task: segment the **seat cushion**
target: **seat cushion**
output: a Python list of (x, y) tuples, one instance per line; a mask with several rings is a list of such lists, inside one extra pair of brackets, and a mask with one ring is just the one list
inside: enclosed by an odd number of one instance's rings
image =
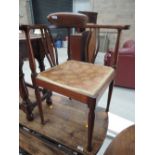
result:
[(60, 65), (56, 66), (38, 74), (37, 79), (40, 80), (44, 81), (47, 83), (62, 87), (68, 90), (94, 98), (99, 94), (100, 90), (101, 90), (109, 84), (114, 78), (114, 69), (111, 67), (104, 66), (100, 65), (83, 62), (72, 60), (70, 60)]

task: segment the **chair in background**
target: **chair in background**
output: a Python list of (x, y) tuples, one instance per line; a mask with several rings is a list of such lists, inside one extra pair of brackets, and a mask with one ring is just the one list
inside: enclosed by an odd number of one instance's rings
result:
[[(115, 70), (114, 68), (101, 65), (97, 65), (90, 63), (83, 62), (71, 60), (69, 55), (68, 61), (62, 64), (58, 65), (56, 60), (56, 56), (52, 40), (50, 40), (49, 33), (43, 28), (45, 27), (29, 26), (24, 25), (19, 28), (24, 31), (26, 35), (29, 52), (29, 58), (30, 66), (32, 74), (31, 76), (34, 87), (39, 110), (41, 119), (41, 123), (44, 124), (45, 122), (42, 108), (41, 97), (39, 90), (40, 86), (41, 87), (48, 90), (53, 91), (71, 98), (79, 101), (87, 105), (89, 109), (88, 116), (88, 131), (87, 150), (90, 151), (92, 150), (92, 141), (94, 125), (95, 115), (95, 109), (97, 100), (99, 96), (103, 93), (105, 89), (109, 86), (109, 91), (107, 104), (106, 108), (106, 112), (110, 111), (109, 110), (110, 103), (113, 87), (115, 74)], [(36, 68), (33, 51), (30, 39), (29, 33), (31, 29), (36, 29), (36, 28), (41, 30), (42, 34), (43, 42), (49, 50), (49, 55), (47, 52), (46, 54), (51, 65), (51, 68), (45, 71), (37, 73)], [(48, 21), (58, 27), (66, 27), (69, 31), (73, 27), (77, 28), (78, 27), (85, 27), (88, 17), (82, 14), (74, 13), (61, 12), (59, 13), (48, 14)], [(117, 52), (121, 28), (120, 26), (117, 28), (119, 33), (117, 38), (115, 64), (117, 61)], [(70, 44), (70, 40), (68, 43)]]
[(135, 125), (133, 125), (125, 129), (114, 138), (114, 139), (108, 147), (105, 152), (104, 155), (135, 155)]
[[(129, 40), (124, 43), (122, 48), (119, 49), (118, 61), (116, 73), (115, 84), (117, 86), (125, 87), (134, 89), (135, 87), (135, 42), (133, 40)], [(104, 64), (108, 66), (111, 66), (113, 62), (114, 58), (113, 56), (114, 56), (113, 50), (109, 50), (105, 55), (104, 60)]]

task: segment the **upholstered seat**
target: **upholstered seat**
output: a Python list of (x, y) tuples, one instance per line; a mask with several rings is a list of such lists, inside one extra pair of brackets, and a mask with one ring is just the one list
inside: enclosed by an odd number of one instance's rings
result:
[(103, 88), (107, 87), (107, 83), (109, 84), (114, 77), (114, 70), (112, 67), (108, 67), (100, 65), (96, 65), (88, 63), (71, 60), (70, 60), (58, 66), (56, 66), (38, 74), (37, 79), (37, 81), (41, 81), (48, 84), (52, 84), (80, 94), (82, 94), (93, 98), (97, 97), (97, 96), (101, 89), (105, 89)]

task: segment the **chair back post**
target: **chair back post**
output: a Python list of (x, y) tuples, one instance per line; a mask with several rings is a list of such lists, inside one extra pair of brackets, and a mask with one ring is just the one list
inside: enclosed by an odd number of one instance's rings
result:
[(31, 42), (30, 37), (30, 27), (28, 25), (24, 25), (23, 27), (24, 33), (25, 31), (26, 42), (28, 49), (29, 63), (31, 71), (34, 76), (36, 76), (37, 72), (36, 74), (36, 66), (35, 61), (34, 54)]
[(117, 69), (118, 56), (119, 50), (120, 39), (121, 35), (122, 29), (117, 29), (117, 36), (115, 45), (114, 54), (114, 59), (112, 67), (115, 69)]
[(67, 29), (67, 33), (68, 39), (67, 48), (68, 60), (72, 59), (71, 58), (70, 46), (70, 42), (71, 28), (69, 26)]
[(36, 88), (37, 87), (35, 77), (36, 79), (37, 74), (36, 70), (36, 66), (34, 54), (31, 42), (30, 36), (30, 32), (31, 28), (27, 25), (26, 27), (25, 34), (26, 38), (26, 42), (28, 49), (29, 63), (31, 71), (31, 76), (33, 87)]

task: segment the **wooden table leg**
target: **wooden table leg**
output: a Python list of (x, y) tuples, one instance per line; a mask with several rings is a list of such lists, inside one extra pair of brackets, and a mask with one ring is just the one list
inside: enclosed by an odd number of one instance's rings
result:
[(87, 150), (90, 152), (92, 149), (92, 143), (93, 131), (94, 127), (95, 113), (95, 109), (96, 103), (91, 103), (93, 104), (88, 104), (89, 109), (88, 120), (88, 137)]
[(33, 116), (32, 111), (34, 107), (31, 101), (30, 102), (28, 91), (25, 83), (24, 76), (22, 68), (23, 64), (23, 60), (21, 58), (19, 61), (19, 87), (20, 95), (22, 99), (22, 104), (20, 104), (20, 109), (22, 109), (26, 114), (27, 119), (30, 121), (34, 120), (33, 119)]

